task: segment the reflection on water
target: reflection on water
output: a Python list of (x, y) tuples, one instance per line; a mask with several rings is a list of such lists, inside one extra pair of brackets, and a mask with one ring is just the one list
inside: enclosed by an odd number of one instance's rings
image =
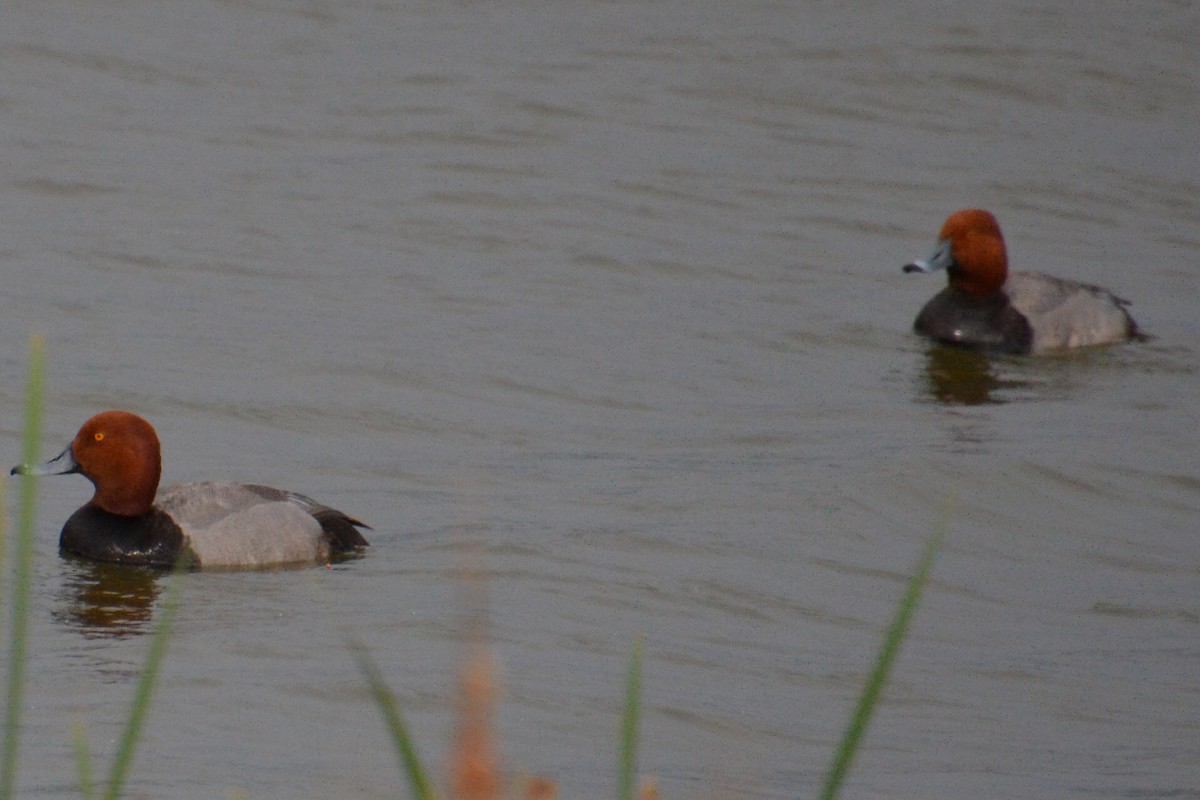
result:
[(69, 569), (63, 589), (60, 606), (52, 613), (55, 619), (88, 636), (123, 638), (144, 633), (152, 617), (154, 602), (161, 590), (159, 581), (169, 573), (161, 570), (67, 558)]
[(926, 366), (927, 392), (932, 399), (943, 404), (974, 405), (1006, 402), (993, 396), (993, 392), (1002, 388), (1011, 388), (1013, 384), (997, 378), (991, 359), (987, 354), (963, 348), (937, 344), (930, 347)]

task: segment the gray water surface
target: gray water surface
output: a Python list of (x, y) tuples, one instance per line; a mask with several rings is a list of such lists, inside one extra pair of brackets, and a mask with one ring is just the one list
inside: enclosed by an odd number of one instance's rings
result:
[[(437, 775), (445, 768), (470, 605), (463, 569), (486, 569), (491, 635), (502, 670), (501, 750), (512, 775), (546, 774), (571, 798), (611, 794), (622, 685), (632, 642), (645, 637), (641, 773), (658, 777), (664, 797), (814, 797), (919, 549), (948, 515), (947, 545), (847, 788), (846, 797), (1200, 798), (1200, 472), (1197, 468), (1200, 259), (1200, 96), (1196, 75), (1200, 20), (1191, 4), (1094, 2), (1085, 13), (1012, 0), (982, 5), (677, 2), (442, 3), (51, 0), (0, 11), (0, 141), (3, 145), (0, 430), (16, 463), (29, 333), (44, 333), (48, 349), (47, 455), (98, 410), (125, 407), (153, 420), (164, 443), (164, 481), (222, 478), (266, 483), (310, 494), (372, 524), (370, 553), (327, 570), (186, 575), (174, 635), (132, 774), (130, 795), (171, 798), (384, 798), (406, 791), (383, 728), (345, 645), (356, 636), (373, 651)], [(98, 759), (111, 757), (165, 593), (162, 577), (60, 559), (56, 532), (91, 487), (73, 475), (42, 481), (20, 797), (75, 797), (71, 729), (82, 723)], [(913, 316), (941, 279), (901, 275), (900, 264), (928, 252), (945, 215), (967, 205), (998, 214), (1014, 265), (1101, 284), (1129, 298), (1149, 341), (1040, 359), (990, 358), (933, 347), (910, 333)]]

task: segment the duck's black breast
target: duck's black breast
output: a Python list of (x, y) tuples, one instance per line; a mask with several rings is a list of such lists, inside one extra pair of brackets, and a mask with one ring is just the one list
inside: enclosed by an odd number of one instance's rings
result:
[(1027, 318), (1013, 307), (1007, 296), (1001, 292), (977, 297), (947, 287), (932, 298), (921, 311), (913, 325), (916, 331), (939, 341), (968, 348), (1015, 354), (1029, 353), (1032, 349), (1033, 331)]
[(112, 514), (89, 503), (76, 511), (65, 523), (60, 536), (60, 550), (94, 560), (144, 565), (173, 566), (185, 549), (182, 530), (167, 514), (156, 508), (143, 516), (131, 517)]

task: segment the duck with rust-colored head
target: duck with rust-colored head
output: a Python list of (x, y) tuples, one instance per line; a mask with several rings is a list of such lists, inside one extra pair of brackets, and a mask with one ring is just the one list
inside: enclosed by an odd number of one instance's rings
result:
[(254, 484), (204, 482), (175, 485), (159, 490), (161, 451), (156, 431), (145, 419), (126, 411), (106, 411), (89, 419), (62, 453), (45, 464), (14, 466), (12, 473), (32, 476), (81, 473), (95, 485), (94, 497), (67, 520), (60, 536), (60, 550), (95, 560), (167, 567), (182, 559), (195, 568), (256, 568), (305, 563), (324, 563), (336, 556), (356, 551), (369, 545), (356, 528), (369, 528), (364, 523), (300, 494)]
[(964, 209), (950, 215), (942, 227), (936, 247), (928, 259), (913, 261), (903, 267), (904, 272), (931, 272), (943, 269), (948, 273), (948, 285), (922, 308), (913, 326), (917, 332), (944, 343), (984, 350), (1021, 354), (1045, 352), (1124, 341), (1136, 335), (1137, 327), (1125, 308), (1129, 303), (1101, 287), (1032, 272), (1009, 272), (1004, 240), (995, 216), (981, 209)]

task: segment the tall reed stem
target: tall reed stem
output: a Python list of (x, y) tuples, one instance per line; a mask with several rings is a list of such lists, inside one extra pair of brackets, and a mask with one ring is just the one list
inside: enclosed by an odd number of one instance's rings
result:
[[(21, 486), (19, 518), (12, 570), (12, 584), (8, 675), (3, 743), (0, 749), (0, 800), (11, 800), (15, 788), (28, 633), (28, 601), (32, 575), (36, 501), (36, 481), (25, 479)], [(39, 453), (44, 383), (44, 338), (36, 335), (31, 337), (24, 432), (23, 464), (37, 463)]]
[(879, 703), (884, 686), (916, 609), (929, 574), (938, 554), (948, 521), (948, 510), (941, 528), (926, 544), (915, 571), (909, 580), (905, 594), (888, 629), (872, 670), (867, 680), (849, 725), (835, 754), (821, 796), (821, 800), (833, 800), (838, 794), (874, 711)]

